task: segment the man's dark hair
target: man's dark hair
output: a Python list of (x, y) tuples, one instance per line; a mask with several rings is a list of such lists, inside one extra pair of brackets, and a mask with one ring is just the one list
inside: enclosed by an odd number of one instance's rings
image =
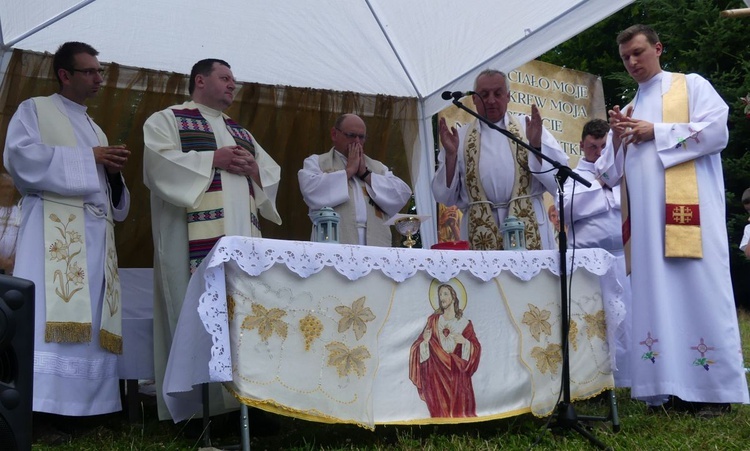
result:
[(60, 87), (62, 87), (62, 82), (58, 73), (59, 69), (64, 69), (69, 72), (73, 73), (75, 59), (75, 55), (82, 53), (86, 53), (95, 57), (100, 53), (89, 45), (85, 43), (72, 41), (74, 42), (67, 42), (61, 45), (54, 54), (53, 63), (53, 68)]
[(619, 33), (616, 39), (617, 44), (620, 45), (629, 41), (639, 34), (643, 34), (651, 45), (654, 45), (660, 41), (658, 35), (653, 28), (647, 25), (639, 24), (631, 26)]
[(209, 76), (213, 70), (214, 63), (218, 63), (230, 69), (232, 68), (225, 60), (217, 59), (210, 58), (201, 60), (194, 64), (191, 71), (189, 83), (189, 94), (192, 95), (194, 91), (195, 87), (195, 80), (197, 75)]
[(597, 139), (601, 138), (607, 135), (610, 129), (609, 124), (605, 120), (599, 119), (592, 119), (585, 124), (582, 131), (581, 138), (582, 142), (586, 136), (591, 136)]

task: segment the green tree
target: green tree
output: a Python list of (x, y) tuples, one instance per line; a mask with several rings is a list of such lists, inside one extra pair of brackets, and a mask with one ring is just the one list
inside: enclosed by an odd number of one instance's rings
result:
[(720, 18), (721, 10), (746, 7), (741, 0), (639, 0), (543, 55), (540, 59), (558, 65), (599, 75), (602, 79), (607, 108), (627, 103), (633, 96), (637, 86), (624, 69), (620, 60), (615, 39), (620, 31), (636, 23), (648, 24), (658, 32), (664, 48), (661, 63), (664, 70), (687, 73), (697, 73), (709, 80), (730, 108), (728, 125), (730, 133), (729, 143), (722, 154), (727, 205), (727, 226), (729, 235), (732, 275), (737, 304), (750, 307), (750, 264), (737, 247), (748, 217), (739, 200), (741, 194), (750, 184), (750, 156), (747, 151), (750, 146), (750, 118), (745, 116), (740, 98), (750, 93), (750, 37), (750, 18)]

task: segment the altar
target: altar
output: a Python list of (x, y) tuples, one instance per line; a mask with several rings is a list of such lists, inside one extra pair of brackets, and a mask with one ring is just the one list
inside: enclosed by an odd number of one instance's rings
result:
[[(238, 237), (222, 237), (192, 277), (171, 350), (164, 387), (165, 399), (175, 422), (201, 412), (200, 383), (221, 382), (229, 393), (245, 404), (286, 415), (323, 422), (357, 424), (371, 429), (376, 424), (418, 424), (471, 422), (501, 418), (529, 412), (542, 417), (552, 412), (560, 394), (562, 359), (558, 251), (449, 251), (372, 247)], [(613, 386), (614, 331), (625, 315), (620, 288), (614, 273), (614, 257), (600, 248), (567, 252), (570, 299), (570, 354), (571, 400), (589, 398)]]

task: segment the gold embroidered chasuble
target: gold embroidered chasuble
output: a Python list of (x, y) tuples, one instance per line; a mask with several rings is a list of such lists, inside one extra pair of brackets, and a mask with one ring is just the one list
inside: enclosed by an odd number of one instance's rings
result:
[[(365, 204), (367, 219), (365, 236), (367, 245), (373, 246), (388, 247), (392, 246), (392, 237), (390, 227), (384, 224), (387, 219), (387, 215), (370, 197), (365, 186), (365, 182), (361, 181), (360, 186)], [(342, 221), (339, 227), (340, 242), (344, 244), (359, 244), (359, 238), (356, 220), (356, 209), (354, 201), (354, 191), (358, 184), (352, 180), (347, 180), (350, 201), (332, 207), (341, 217)], [(318, 156), (318, 163), (321, 171), (328, 173), (346, 169), (345, 165), (337, 155), (335, 148), (328, 152)], [(385, 173), (385, 169), (382, 164), (365, 155), (366, 166), (374, 173), (381, 175)]]
[[(82, 196), (63, 196), (50, 192), (43, 192), (44, 217), (45, 261), (45, 288), (46, 309), (45, 342), (58, 342), (83, 343), (91, 341), (92, 314), (87, 265), (85, 210), (94, 215), (102, 215), (99, 219), (106, 222), (106, 231), (103, 305), (99, 338), (101, 347), (115, 354), (122, 354), (121, 301), (111, 204), (107, 203), (107, 212), (99, 212), (96, 207), (84, 204)], [(38, 97), (33, 99), (36, 107), (40, 134), (43, 142), (48, 145), (74, 147), (78, 145), (70, 120), (64, 111), (64, 106), (52, 97)], [(103, 132), (93, 121), (89, 120), (101, 146), (107, 146), (107, 139)]]
[[(469, 129), (464, 144), (467, 192), (469, 196), (468, 219), (468, 234), (471, 250), (503, 250), (503, 237), (493, 213), (493, 208), (499, 206), (508, 207), (508, 216), (514, 216), (525, 223), (526, 248), (530, 250), (542, 249), (541, 239), (531, 194), (532, 177), (528, 165), (528, 150), (509, 139), (508, 141), (514, 163), (514, 179), (511, 198), (507, 204), (495, 205), (488, 200), (479, 176), (480, 154), (481, 147), (479, 127), (479, 121), (476, 119), (468, 124)], [(528, 142), (521, 134), (518, 119), (507, 113), (508, 130), (521, 141)]]

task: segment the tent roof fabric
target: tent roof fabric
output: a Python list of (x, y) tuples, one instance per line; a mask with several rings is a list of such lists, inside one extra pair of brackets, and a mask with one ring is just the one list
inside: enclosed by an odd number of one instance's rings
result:
[(239, 81), (417, 98), (423, 106), (422, 116), (429, 117), (447, 105), (439, 96), (443, 90), (469, 90), (477, 72), (489, 67), (508, 71), (532, 59), (627, 5), (634, 0), (464, 0), (460, 2), (444, 0), (286, 0), (271, 2), (256, 0), (223, 0), (218, 2), (146, 0), (60, 0), (53, 2), (42, 0), (0, 1), (0, 35), (2, 47), (53, 52), (62, 42), (73, 40), (86, 42), (99, 49), (101, 61), (187, 74), (196, 60), (208, 57), (226, 59)]

